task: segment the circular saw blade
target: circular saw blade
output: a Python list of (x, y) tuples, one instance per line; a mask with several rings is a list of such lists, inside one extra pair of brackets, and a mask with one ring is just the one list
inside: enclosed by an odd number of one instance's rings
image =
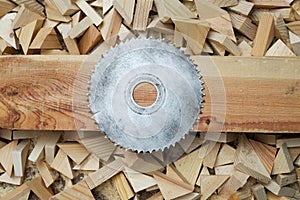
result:
[[(151, 152), (155, 150), (164, 150), (177, 142), (187, 134), (193, 125), (199, 114), (202, 101), (202, 83), (195, 67), (191, 61), (178, 49), (174, 45), (158, 40), (142, 38), (138, 38), (125, 42), (110, 50), (99, 62), (96, 66), (91, 78), (89, 93), (89, 102), (93, 117), (101, 130), (105, 132), (108, 138), (115, 143), (127, 149), (139, 152)], [(133, 98), (133, 91), (136, 86), (144, 82), (152, 84), (157, 89), (157, 96), (155, 102), (151, 105), (146, 107), (138, 105)]]

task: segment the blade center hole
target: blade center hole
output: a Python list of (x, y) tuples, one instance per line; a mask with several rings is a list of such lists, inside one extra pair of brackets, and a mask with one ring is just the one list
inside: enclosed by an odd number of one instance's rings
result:
[(151, 83), (147, 82), (142, 82), (138, 84), (137, 84), (134, 89), (133, 92), (133, 98), (136, 104), (143, 107), (148, 107), (154, 104), (157, 98), (157, 90), (155, 86)]

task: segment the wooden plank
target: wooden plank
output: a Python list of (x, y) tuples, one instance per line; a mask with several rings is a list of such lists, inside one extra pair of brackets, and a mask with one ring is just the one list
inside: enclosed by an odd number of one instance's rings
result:
[(79, 10), (77, 6), (70, 0), (63, 0), (65, 1), (57, 0), (50, 0), (55, 6), (56, 4), (57, 9), (59, 10), (62, 15), (70, 15), (75, 13), (75, 12)]
[(244, 16), (231, 12), (230, 11), (230, 15), (233, 27), (243, 34), (243, 35), (252, 40), (254, 40), (254, 39), (256, 35), (257, 30), (257, 26), (254, 24), (252, 22), (250, 18)]
[(235, 163), (234, 161), (235, 168), (242, 172), (251, 176), (260, 181), (264, 183), (268, 183), (271, 179), (269, 173), (256, 153), (254, 149), (245, 135), (241, 135), (239, 139), (239, 143), (236, 151), (235, 158)]
[(104, 16), (103, 23), (99, 28), (100, 28), (100, 31), (104, 40), (111, 40), (112, 44), (111, 46), (114, 46), (114, 44), (117, 38), (116, 37), (119, 32), (121, 26), (122, 18), (118, 12), (113, 8)]
[(41, 13), (31, 9), (31, 8), (23, 4), (22, 3), (21, 7), (18, 12), (13, 21), (13, 22), (12, 26), (14, 30), (15, 29), (25, 26), (33, 21), (38, 20), (44, 20), (45, 16)]
[(255, 7), (264, 8), (269, 8), (284, 7), (288, 7), (290, 6), (288, 2), (285, 0), (251, 0), (252, 3), (254, 3)]
[(86, 30), (93, 24), (93, 22), (90, 18), (86, 16), (86, 17), (83, 18), (79, 23), (72, 27), (73, 28), (69, 31), (69, 35), (71, 39), (77, 38), (83, 35)]
[(101, 24), (103, 20), (101, 16), (84, 0), (76, 0), (75, 3), (82, 11), (84, 13), (92, 20), (95, 25), (95, 26), (99, 26)]
[(13, 175), (14, 174), (10, 175), (6, 172), (4, 173), (0, 176), (0, 182), (2, 182), (14, 185), (21, 185), (22, 181), (22, 177), (18, 177)]
[(291, 184), (297, 182), (297, 178), (296, 173), (290, 173), (288, 174), (280, 174), (276, 176), (276, 181), (282, 188), (282, 186), (286, 186)]
[(45, 157), (45, 161), (49, 164), (51, 164), (54, 159), (56, 151), (57, 150), (56, 145), (60, 138), (62, 134), (60, 134), (62, 133), (58, 131), (51, 135), (53, 136), (49, 138), (46, 143), (44, 147)]
[(61, 47), (55, 31), (52, 27), (42, 27), (38, 32), (30, 45), (29, 49), (60, 49)]
[(242, 15), (247, 16), (249, 15), (254, 6), (255, 5), (251, 2), (246, 1), (242, 0), (240, 0), (237, 5), (229, 7), (228, 9)]
[(73, 168), (73, 170), (79, 170), (96, 171), (98, 168), (99, 170), (100, 165), (99, 163), (99, 159), (96, 155), (92, 154), (90, 154), (85, 160), (78, 165), (75, 165)]
[(2, 138), (8, 140), (12, 140), (12, 136), (13, 134), (11, 133), (14, 133), (10, 130), (0, 129), (0, 138)]
[(15, 3), (20, 6), (23, 4), (29, 7), (34, 10), (36, 10), (40, 12), (43, 12), (44, 8), (42, 5), (35, 0), (11, 0)]
[(219, 152), (214, 166), (218, 166), (230, 164), (234, 162), (234, 157), (236, 150), (232, 147), (227, 144), (223, 144)]
[(153, 4), (153, 0), (137, 0), (133, 22), (133, 30), (141, 31), (145, 31), (147, 27), (148, 23), (148, 21), (149, 13), (151, 9)]
[(259, 23), (256, 35), (254, 42), (253, 48), (251, 54), (254, 56), (264, 56), (264, 55), (266, 52), (274, 37), (274, 19), (273, 15), (267, 13), (263, 13)]
[[(262, 58), (240, 57), (212, 57), (192, 56), (193, 61), (197, 64), (207, 88), (204, 105), (200, 118), (196, 123), (194, 131), (206, 132), (209, 128), (210, 132), (219, 131), (218, 124), (222, 119), (222, 115), (211, 110), (212, 103), (220, 110), (222, 105), (226, 105), (226, 112), (225, 121), (222, 131), (229, 132), (255, 132), (259, 133), (268, 132), (298, 133), (300, 128), (299, 92), (295, 89), (299, 87), (298, 81), (300, 77), (298, 70), (300, 63), (299, 58)], [(3, 92), (0, 98), (0, 106), (2, 111), (0, 123), (0, 127), (17, 130), (98, 130), (89, 112), (88, 103), (86, 96), (88, 89), (87, 83), (90, 78), (90, 73), (98, 59), (86, 63), (86, 67), (82, 70), (81, 66), (87, 56), (0, 56), (0, 72), (4, 75), (0, 77), (0, 87)], [(226, 102), (213, 102), (217, 99), (210, 95), (216, 92), (222, 92), (222, 87), (216, 85), (221, 77), (226, 93)], [(78, 92), (77, 96), (73, 96), (74, 83)], [(258, 102), (249, 97), (254, 95), (261, 100)], [(79, 106), (72, 109), (72, 101)], [(213, 73), (212, 69), (216, 69), (217, 73)], [(34, 110), (40, 111), (38, 116)], [(63, 62), (65, 67), (60, 67)], [(58, 87), (62, 84), (66, 87)], [(254, 111), (260, 109), (260, 113)], [(41, 72), (40, 68), (46, 69)], [(34, 86), (32, 80), (36, 81)], [(83, 74), (78, 77), (78, 73)], [(272, 110), (268, 109), (272, 106)]]
[(208, 35), (208, 39), (216, 42), (222, 46), (223, 46), (224, 49), (229, 52), (236, 56), (239, 56), (241, 53), (237, 45), (231, 40), (226, 36), (222, 34), (216, 32), (212, 32), (212, 30)]
[(299, 138), (294, 138), (278, 139), (276, 141), (276, 146), (277, 148), (281, 148), (283, 144), (287, 144), (285, 145), (290, 148), (291, 147), (300, 147), (300, 138), (298, 137)]
[(26, 163), (28, 152), (30, 144), (30, 141), (28, 140), (23, 140), (13, 149), (12, 154), (13, 165), (14, 171), (14, 175), (17, 176), (24, 176), (25, 165)]

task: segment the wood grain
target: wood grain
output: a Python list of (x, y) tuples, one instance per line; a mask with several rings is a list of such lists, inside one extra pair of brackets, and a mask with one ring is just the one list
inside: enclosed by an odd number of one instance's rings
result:
[[(192, 58), (197, 65), (203, 78), (205, 95), (202, 112), (194, 127), (194, 131), (211, 131), (242, 132), (299, 132), (300, 122), (300, 72), (300, 58), (272, 58), (260, 57), (256, 58), (246, 57), (209, 57), (193, 56)], [(0, 57), (0, 112), (0, 127), (15, 130), (96, 130), (96, 125), (92, 119), (88, 106), (87, 94), (90, 75), (96, 60), (92, 59), (86, 60), (86, 56), (57, 56), (4, 56)], [(220, 97), (223, 91), (226, 102)], [(221, 121), (225, 119), (223, 127)], [(222, 87), (217, 87), (219, 82)]]

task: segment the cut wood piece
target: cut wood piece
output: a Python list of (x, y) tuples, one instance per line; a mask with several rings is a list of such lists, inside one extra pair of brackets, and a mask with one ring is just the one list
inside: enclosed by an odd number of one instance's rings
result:
[(12, 174), (13, 175), (10, 175), (7, 172), (3, 173), (0, 177), (0, 182), (2, 182), (14, 185), (21, 185), (22, 181), (22, 177), (17, 177)]
[(256, 35), (257, 30), (257, 26), (256, 25), (252, 23), (251, 19), (242, 15), (236, 14), (237, 13), (230, 12), (230, 15), (233, 27), (243, 34), (243, 35), (252, 40), (254, 40), (254, 39)]
[(278, 39), (269, 49), (266, 53), (265, 56), (296, 56), (286, 45), (282, 40)]
[(276, 144), (276, 141), (278, 137), (277, 135), (269, 134), (254, 134), (253, 138), (258, 141), (265, 143), (265, 144), (274, 145)]
[(255, 7), (264, 8), (269, 8), (284, 7), (288, 7), (290, 6), (288, 2), (285, 0), (251, 0), (252, 3), (254, 3)]
[(137, 0), (133, 22), (133, 30), (141, 31), (145, 31), (147, 27), (148, 23), (148, 21), (149, 13), (151, 9), (153, 4), (153, 0)]
[(236, 170), (235, 169), (233, 173), (228, 180), (220, 190), (219, 193), (220, 197), (221, 197), (224, 199), (229, 199), (229, 197), (237, 191), (237, 190), (245, 185), (249, 177), (249, 175), (243, 173)]
[(292, 48), (294, 53), (298, 56), (300, 55), (300, 37), (299, 37), (293, 33), (294, 32), (289, 31), (289, 37)]
[(225, 0), (227, 1), (223, 0), (206, 0), (208, 1), (219, 7), (229, 7), (234, 6), (238, 4), (238, 0)]
[(273, 15), (267, 13), (263, 13), (260, 20), (257, 31), (256, 36), (254, 42), (253, 48), (251, 54), (254, 56), (264, 56), (267, 50), (273, 39), (275, 34), (274, 29), (274, 19)]
[(44, 148), (45, 154), (45, 161), (49, 164), (51, 164), (54, 159), (56, 151), (56, 145), (60, 138), (62, 134), (60, 134), (62, 133), (58, 131), (54, 133), (53, 133), (49, 139), (47, 141)]
[(184, 152), (188, 154), (196, 149), (202, 144), (205, 142), (204, 138), (202, 136), (198, 137), (196, 132), (192, 132), (187, 135), (186, 135), (184, 140), (179, 141), (179, 145), (181, 146), (184, 151)]
[(74, 142), (70, 142), (66, 143), (60, 143), (56, 145), (67, 154), (76, 164), (80, 164), (89, 154), (89, 153), (85, 147), (82, 144)]
[(146, 200), (164, 200), (164, 198), (161, 192), (157, 192), (157, 193), (153, 195), (149, 198)]
[(269, 183), (264, 185), (267, 190), (268, 190), (274, 194), (280, 196), (285, 196), (285, 195), (289, 196), (290, 191), (291, 193), (292, 188), (285, 187), (281, 187), (276, 181), (272, 180)]
[(112, 178), (113, 183), (117, 190), (119, 195), (122, 200), (126, 200), (131, 199), (135, 195), (130, 186), (130, 185), (127, 180), (124, 174), (121, 172)]
[(36, 35), (31, 44), (29, 48), (30, 49), (60, 49), (61, 47), (60, 43), (58, 40), (56, 33), (54, 29), (50, 27), (48, 28), (42, 27)]
[(103, 39), (107, 41), (112, 42), (112, 46), (113, 46), (117, 38), (117, 33), (118, 35), (121, 25), (122, 19), (119, 13), (113, 8), (104, 16), (103, 24), (99, 28), (102, 35)]
[(31, 152), (28, 158), (30, 161), (35, 162), (40, 158), (43, 152), (44, 148), (48, 141), (51, 141), (52, 139), (58, 137), (56, 136), (61, 134), (61, 132), (59, 132), (53, 131), (53, 132), (45, 134), (46, 133), (42, 134), (41, 135), (38, 139), (36, 144), (35, 144), (34, 148)]
[(52, 196), (52, 192), (48, 189), (45, 186), (41, 177), (42, 176), (39, 176), (27, 182), (26, 183), (30, 189), (39, 199), (43, 200), (47, 200)]
[(55, 5), (55, 4), (52, 3), (51, 0), (45, 0), (45, 7), (47, 19), (55, 21), (64, 22), (69, 22), (71, 21), (71, 17), (70, 16), (66, 16), (62, 15)]
[(93, 200), (95, 199), (88, 186), (86, 182), (84, 181), (82, 181), (71, 187), (66, 189), (59, 193), (51, 197), (50, 200), (88, 200)]
[(44, 11), (44, 7), (38, 2), (35, 0), (11, 0), (15, 3), (20, 6), (24, 5), (23, 4), (32, 9), (37, 11), (42, 12)]
[(229, 52), (233, 54), (233, 55), (237, 55), (237, 56), (241, 54), (241, 53), (237, 45), (231, 40), (226, 36), (216, 32), (211, 31), (208, 35), (208, 39), (216, 42), (222, 46)]
[(52, 168), (58, 171), (67, 177), (71, 179), (74, 177), (72, 169), (67, 155), (61, 148), (56, 155), (52, 163), (51, 164), (51, 168)]
[(283, 144), (287, 144), (285, 145), (290, 148), (291, 147), (300, 147), (300, 139), (299, 137), (297, 138), (293, 138), (281, 139), (277, 139), (276, 143), (276, 147), (279, 148), (281, 148)]
[(287, 146), (284, 142), (281, 146), (281, 147), (276, 156), (272, 170), (272, 175), (275, 175), (283, 173), (289, 173), (293, 171), (294, 169), (293, 162), (288, 151)]
[(88, 17), (86, 17), (82, 19), (79, 23), (72, 27), (73, 28), (69, 31), (69, 35), (71, 39), (77, 38), (83, 35), (86, 30), (93, 24), (93, 21)]
[(124, 168), (124, 164), (122, 160), (121, 159), (117, 159), (115, 160), (101, 168), (96, 171), (89, 174), (87, 178), (84, 179), (86, 182), (89, 188), (92, 189), (98, 186), (106, 181), (123, 170)]
[(282, 15), (280, 13), (278, 14), (275, 13), (274, 16), (275, 33), (275, 37), (277, 37), (277, 38), (282, 40), (283, 41), (288, 45), (290, 44), (289, 36), (287, 27), (286, 26), (285, 22)]
[(14, 171), (14, 175), (17, 176), (24, 176), (25, 165), (27, 158), (29, 148), (30, 144), (30, 141), (28, 140), (23, 140), (13, 149), (12, 154), (13, 165)]
[(44, 20), (45, 16), (41, 13), (37, 11), (30, 9), (31, 8), (27, 6), (23, 4), (22, 4), (18, 12), (13, 21), (12, 28), (15, 29), (26, 26), (26, 25), (31, 23), (36, 20)]
[(90, 152), (94, 154), (102, 160), (104, 161), (108, 161), (116, 147), (115, 147), (113, 143), (111, 143), (109, 139), (107, 139), (103, 133), (99, 133), (99, 131), (96, 135), (92, 136), (85, 136), (84, 138), (80, 139), (80, 141), (85, 147)]
[(196, 20), (192, 19), (184, 19), (172, 18), (172, 20), (176, 26), (176, 30), (178, 30), (183, 36), (187, 42), (187, 45), (190, 47), (194, 54), (199, 54), (202, 52), (208, 32), (209, 32), (210, 28), (209, 24), (205, 21)]
[(77, 6), (81, 9), (81, 11), (87, 15), (87, 17), (89, 17), (95, 26), (99, 26), (102, 22), (103, 20), (101, 16), (84, 0), (76, 0), (75, 2)]
[(43, 24), (43, 20), (36, 20), (28, 24), (22, 28), (21, 27), (21, 32), (19, 37), (19, 43), (20, 43), (22, 48), (25, 55), (27, 55), (27, 54), (30, 44), (35, 37), (38, 32), (41, 28)]
[(79, 50), (81, 54), (86, 54), (93, 48), (102, 40), (102, 36), (100, 31), (93, 25), (91, 25), (85, 33), (80, 40), (78, 44)]
[(223, 183), (231, 176), (221, 175), (209, 175), (211, 176), (202, 175), (201, 180), (201, 199), (205, 200), (209, 198), (215, 191), (223, 185)]
[[(218, 17), (214, 18), (206, 19), (207, 22), (209, 22), (210, 27), (215, 31), (224, 35), (231, 39), (232, 41), (236, 42), (236, 39), (232, 24), (231, 19), (229, 15), (226, 15), (226, 19), (225, 17)], [(228, 16), (229, 19), (227, 19)]]
[(235, 171), (234, 166), (233, 164), (229, 164), (231, 165), (227, 165), (219, 166), (215, 167), (215, 174), (218, 175), (230, 175), (230, 176), (234, 174)]
[(57, 8), (62, 15), (71, 15), (75, 13), (75, 12), (79, 10), (79, 8), (72, 2), (74, 1), (68, 0), (63, 0), (65, 1), (57, 0), (51, 0), (51, 1)]
[(157, 184), (156, 182), (151, 176), (145, 175), (141, 173), (126, 167), (125, 167), (124, 171), (125, 175), (130, 183), (135, 193), (136, 193), (143, 190), (153, 186)]
[(174, 162), (174, 164), (179, 173), (181, 174), (190, 185), (195, 185), (196, 181), (202, 165), (204, 159), (208, 152), (209, 146), (207, 143), (205, 143), (198, 149), (183, 157)]
[(164, 198), (170, 200), (168, 199), (173, 199), (190, 193), (194, 190), (193, 186), (178, 180), (172, 178), (167, 176), (166, 175), (159, 172), (155, 172), (153, 175), (155, 179)]
[(104, 15), (110, 10), (113, 5), (113, 0), (102, 0), (103, 14)]
[(289, 174), (280, 174), (276, 176), (276, 181), (281, 187), (284, 186), (289, 185), (293, 183), (297, 182), (297, 178), (296, 173), (291, 173)]
[(120, 41), (124, 42), (133, 38), (135, 38), (135, 36), (127, 27), (122, 24), (121, 25), (118, 35)]
[[(13, 169), (13, 157), (12, 153), (13, 151), (16, 147), (19, 141), (15, 140), (13, 141), (12, 141), (0, 149), (0, 162), (3, 167), (5, 170), (7, 175), (10, 176), (12, 175)], [(21, 169), (21, 166), (20, 167)]]
[(238, 137), (238, 134), (232, 133), (217, 133), (219, 134), (213, 133), (205, 133), (204, 138), (204, 140), (213, 141), (223, 143), (227, 143), (235, 141)]
[(218, 166), (230, 164), (234, 162), (234, 158), (236, 150), (232, 147), (227, 144), (223, 144), (218, 155), (216, 159), (215, 165), (213, 166)]
[(164, 23), (163, 24), (160, 20), (158, 16), (155, 16), (151, 22), (147, 27), (148, 30), (152, 30), (160, 33), (166, 34), (170, 34), (170, 35), (174, 34), (174, 28), (173, 24)]
[(15, 13), (8, 13), (0, 19), (0, 27), (3, 27), (0, 30), (0, 37), (4, 40), (15, 49), (17, 49), (17, 44), (15, 34), (13, 30), (13, 21), (15, 18), (17, 14)]
[(223, 17), (228, 20), (230, 20), (230, 19), (227, 12), (226, 11), (222, 9), (210, 2), (205, 0), (195, 0), (195, 4), (197, 9), (197, 13), (198, 13), (201, 20), (214, 18)]
[(80, 55), (80, 52), (77, 44), (76, 39), (72, 39), (72, 38), (68, 36), (69, 37), (64, 38), (64, 42), (67, 48), (70, 55)]
[(209, 172), (207, 167), (203, 166), (203, 167), (197, 180), (196, 185), (199, 186), (200, 186), (201, 189), (201, 180), (202, 176), (209, 176), (210, 174), (210, 172)]
[(260, 184), (255, 184), (257, 185), (253, 185), (251, 188), (251, 190), (256, 199), (263, 200), (267, 200), (266, 192), (265, 191), (264, 186)]
[(135, 0), (113, 0), (113, 5), (114, 7), (122, 17), (125, 21), (127, 24), (131, 24), (133, 19), (133, 15), (135, 6)]
[(52, 172), (49, 168), (46, 162), (42, 161), (38, 161), (37, 164), (37, 168), (42, 178), (44, 183), (47, 188), (54, 182), (56, 178)]
[(201, 195), (198, 193), (194, 192), (177, 198), (174, 199), (176, 200), (199, 200)]
[(188, 19), (196, 18), (196, 15), (190, 11), (187, 7), (183, 5), (180, 1), (176, 0), (154, 0), (160, 20), (164, 23), (169, 22), (171, 18)]
[(220, 56), (225, 56), (226, 51), (224, 47), (217, 42), (215, 41), (209, 41), (209, 43), (212, 47), (214, 51), (214, 53), (215, 53)]
[(293, 162), (295, 162), (295, 161), (299, 155), (300, 153), (300, 147), (291, 147), (289, 148), (288, 149), (289, 153)]
[(30, 188), (26, 185), (28, 184), (22, 184), (21, 186), (17, 187), (9, 192), (5, 194), (1, 197), (1, 199), (6, 200), (17, 200), (15, 199), (22, 200), (27, 200), (29, 196), (30, 192)]
[(4, 15), (16, 7), (17, 6), (13, 3), (7, 0), (1, 0), (0, 3), (0, 17), (4, 16)]
[(95, 155), (94, 154), (90, 154), (85, 160), (78, 165), (75, 165), (73, 168), (73, 170), (81, 170), (94, 171), (98, 170), (100, 166), (99, 162), (99, 158)]
[(203, 52), (205, 53), (212, 54), (213, 53), (213, 49), (212, 48), (208, 43), (207, 41), (206, 41), (203, 47)]
[(257, 154), (245, 135), (241, 135), (239, 139), (239, 141), (235, 156), (235, 163), (234, 161), (235, 168), (244, 173), (249, 175), (258, 180), (264, 183), (268, 183), (271, 179), (269, 173), (264, 166), (264, 165)]
[(12, 138), (13, 132), (10, 130), (8, 130), (0, 129), (0, 138), (2, 138), (8, 140), (12, 140)]
[(166, 171), (166, 175), (173, 178), (178, 180), (180, 181), (184, 181), (184, 179), (180, 174), (173, 164), (169, 164), (168, 166), (167, 164)]
[(203, 161), (203, 166), (205, 166), (212, 169), (214, 167), (217, 157), (221, 144), (221, 143), (210, 141), (209, 140), (209, 145), (213, 147), (208, 150), (208, 154), (205, 157)]
[(254, 140), (249, 140), (249, 141), (253, 148), (256, 153), (262, 162), (269, 174), (271, 174), (276, 154), (276, 148), (260, 142), (258, 142)]
[(247, 16), (249, 15), (254, 6), (255, 5), (251, 2), (246, 1), (242, 0), (240, 0), (237, 5), (229, 7), (228, 9), (242, 15)]

